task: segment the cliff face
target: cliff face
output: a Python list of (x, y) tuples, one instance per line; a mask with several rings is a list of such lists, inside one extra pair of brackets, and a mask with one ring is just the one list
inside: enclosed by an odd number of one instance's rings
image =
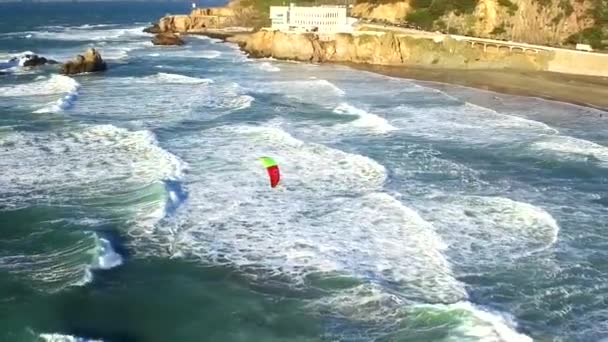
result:
[(440, 30), (452, 33), (482, 37), (514, 40), (531, 43), (556, 45), (564, 42), (572, 35), (594, 24), (593, 12), (595, 7), (592, 0), (478, 0), (464, 1), (442, 0), (405, 0), (376, 3), (372, 1), (368, 2), (360, 2), (353, 7), (353, 15), (363, 18), (383, 19), (394, 22), (406, 21), (429, 30)]
[(172, 15), (166, 16), (160, 19), (157, 24), (160, 33), (183, 33), (201, 31), (208, 29), (216, 29), (230, 27), (252, 27), (258, 24), (262, 15), (251, 6), (244, 6), (239, 0), (229, 2), (225, 7), (197, 8), (193, 9), (189, 15)]
[(395, 35), (390, 33), (378, 35), (368, 34), (355, 35), (347, 34), (335, 34), (330, 41), (320, 41), (315, 34), (291, 34), (274, 31), (260, 31), (254, 34), (235, 36), (229, 40), (239, 44), (243, 50), (255, 57), (273, 57), (279, 59), (285, 59), (303, 61), (324, 62), (363, 63), (369, 64), (436, 67), (466, 69), (511, 68), (526, 70), (545, 70), (550, 57), (546, 55), (528, 55), (517, 53), (503, 52), (485, 53), (479, 50), (470, 48), (463, 43), (447, 38), (440, 42), (435, 42), (428, 39), (416, 39), (406, 36)]
[(564, 42), (571, 35), (593, 25), (593, 18), (587, 14), (592, 6), (591, 1), (567, 0), (540, 1), (536, 0), (480, 0), (472, 14), (459, 16), (451, 15), (444, 15), (441, 19), (444, 23), (448, 23), (461, 34), (472, 34), (476, 36), (520, 41), (529, 43), (558, 45)]
[(397, 22), (402, 21), (411, 10), (411, 7), (409, 1), (396, 1), (398, 2), (376, 4), (364, 2), (355, 4), (352, 9), (351, 15), (357, 17), (361, 18), (374, 19), (387, 20), (391, 22)]

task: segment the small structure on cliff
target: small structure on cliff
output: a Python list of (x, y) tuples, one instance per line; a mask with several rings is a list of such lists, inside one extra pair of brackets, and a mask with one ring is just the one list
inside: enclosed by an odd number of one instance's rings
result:
[(292, 3), (288, 6), (270, 6), (270, 17), (272, 24), (272, 29), (281, 31), (331, 33), (348, 33), (354, 30), (353, 25), (356, 23), (357, 19), (348, 16), (348, 9), (344, 6), (297, 6)]

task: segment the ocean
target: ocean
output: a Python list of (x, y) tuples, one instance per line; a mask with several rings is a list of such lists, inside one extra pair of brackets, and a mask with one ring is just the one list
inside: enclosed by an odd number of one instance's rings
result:
[[(189, 3), (109, 3), (0, 4), (0, 321), (0, 341), (102, 341), (107, 342), (226, 341), (598, 341), (608, 336), (608, 119), (606, 113), (579, 106), (436, 83), (394, 78), (337, 66), (247, 58), (235, 45), (200, 36), (187, 37), (185, 47), (156, 47), (141, 29), (164, 14), (189, 12)], [(9, 59), (31, 52), (63, 62), (89, 47), (97, 48), (109, 66), (105, 73), (61, 76), (53, 66), (25, 69)], [(268, 155), (276, 160), (283, 176), (278, 187), (271, 189), (266, 171), (257, 158)]]

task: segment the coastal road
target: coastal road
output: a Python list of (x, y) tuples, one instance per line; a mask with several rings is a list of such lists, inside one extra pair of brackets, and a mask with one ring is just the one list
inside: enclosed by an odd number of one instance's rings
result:
[(523, 49), (527, 49), (545, 51), (559, 51), (576, 52), (577, 54), (603, 56), (603, 57), (608, 56), (606, 53), (592, 52), (582, 51), (573, 49), (559, 48), (548, 46), (523, 43), (493, 39), (459, 35), (445, 34), (438, 32), (425, 31), (388, 25), (367, 23), (358, 24), (358, 30), (363, 31), (367, 30), (374, 31), (396, 32), (419, 38), (426, 38), (433, 39), (437, 41), (443, 40), (446, 36), (459, 41), (478, 42), (481, 44), (489, 44), (499, 46), (501, 45), (506, 46), (517, 47)]

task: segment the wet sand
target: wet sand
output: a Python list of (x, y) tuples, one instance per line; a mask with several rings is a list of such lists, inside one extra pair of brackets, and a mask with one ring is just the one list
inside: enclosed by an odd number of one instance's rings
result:
[(458, 70), (398, 67), (361, 64), (346, 64), (355, 69), (368, 71), (390, 76), (426, 81), (431, 81), (461, 85), (481, 89), (516, 95), (530, 96), (559, 101), (586, 106), (608, 111), (608, 78), (573, 75), (547, 72), (534, 72), (514, 70)]

